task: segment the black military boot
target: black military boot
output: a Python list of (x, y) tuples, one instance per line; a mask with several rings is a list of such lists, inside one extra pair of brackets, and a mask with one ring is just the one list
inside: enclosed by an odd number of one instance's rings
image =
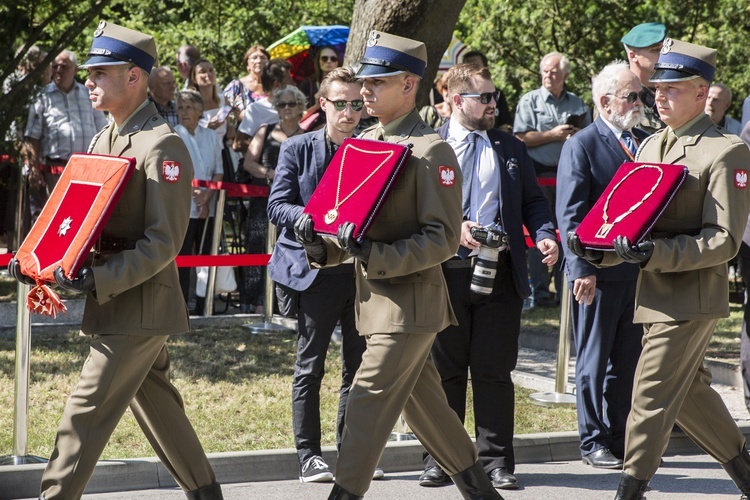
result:
[(339, 485), (338, 484), (334, 484), (333, 488), (327, 500), (360, 500), (364, 497), (355, 495), (349, 492)]
[(620, 477), (620, 481), (616, 495), (614, 500), (646, 500), (645, 493), (651, 489), (648, 486), (649, 480), (640, 480), (628, 474), (623, 472)]
[(746, 449), (742, 449), (744, 450), (737, 456), (722, 466), (736, 485), (742, 492), (741, 500), (747, 500), (750, 496), (750, 455)]
[(221, 488), (219, 483), (212, 483), (212, 484), (202, 487), (196, 490), (186, 492), (187, 500), (223, 500), (223, 496)]
[(503, 498), (495, 489), (480, 463), (478, 461), (469, 468), (455, 475), (450, 477), (461, 493), (464, 499), (469, 500), (503, 500)]

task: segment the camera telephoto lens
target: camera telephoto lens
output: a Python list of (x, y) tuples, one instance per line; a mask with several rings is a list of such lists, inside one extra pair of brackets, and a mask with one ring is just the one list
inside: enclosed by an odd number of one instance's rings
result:
[(482, 246), (479, 250), (471, 280), (470, 290), (475, 293), (485, 295), (491, 294), (493, 287), (497, 271), (499, 250), (498, 248), (491, 248)]

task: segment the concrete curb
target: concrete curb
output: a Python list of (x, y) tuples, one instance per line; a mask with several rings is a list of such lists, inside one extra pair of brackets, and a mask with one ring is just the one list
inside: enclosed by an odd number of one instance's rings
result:
[[(249, 452), (210, 453), (209, 458), (220, 483), (232, 483), (297, 479), (298, 474), (297, 455), (294, 449)], [(128, 460), (107, 460), (98, 463), (93, 476), (86, 490), (86, 494), (175, 487), (175, 482), (157, 458), (144, 458)], [(576, 460), (580, 457), (577, 432), (555, 432), (516, 436), (514, 445), (517, 463), (533, 463)], [(44, 464), (0, 466), (0, 499), (34, 497), (38, 495)], [(417, 441), (389, 442), (380, 463), (386, 473), (421, 470), (423, 446)], [(703, 452), (682, 432), (673, 432), (666, 455), (684, 455), (699, 454)], [(336, 447), (325, 447), (324, 457), (329, 464), (336, 464)], [(740, 427), (746, 437), (750, 437), (750, 424), (741, 424)]]

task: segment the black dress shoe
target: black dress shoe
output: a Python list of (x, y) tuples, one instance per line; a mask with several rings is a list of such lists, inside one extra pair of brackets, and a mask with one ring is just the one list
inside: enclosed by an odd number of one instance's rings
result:
[(511, 490), (519, 489), (519, 484), (517, 478), (505, 468), (495, 468), (488, 474), (494, 488), (500, 489)]
[(418, 483), (420, 486), (429, 487), (443, 486), (451, 483), (449, 476), (438, 466), (428, 466), (419, 477)]
[(623, 460), (614, 456), (610, 450), (606, 448), (602, 448), (598, 450), (582, 457), (582, 460), (584, 464), (597, 468), (610, 469), (623, 469)]

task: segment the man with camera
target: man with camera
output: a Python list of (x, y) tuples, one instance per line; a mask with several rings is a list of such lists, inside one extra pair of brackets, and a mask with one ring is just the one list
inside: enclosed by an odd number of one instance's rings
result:
[[(493, 128), (497, 94), (488, 69), (468, 64), (454, 66), (447, 74), (447, 84), (453, 110), (452, 118), (438, 132), (456, 152), (463, 175), (463, 218), (458, 255), (442, 264), (458, 326), (449, 326), (438, 334), (432, 349), (432, 357), (438, 369), (450, 405), (463, 421), (465, 413), (468, 373), (471, 369), (478, 454), (480, 463), (496, 488), (515, 489), (519, 486), (514, 474), (515, 464), (513, 448), (514, 404), (514, 387), (510, 375), (516, 364), (523, 301), (530, 293), (525, 254), (526, 247), (522, 225), (526, 225), (547, 266), (553, 265), (558, 260), (558, 247), (548, 202), (538, 185), (532, 162), (523, 143), (511, 135)], [(438, 486), (448, 481), (445, 474), (431, 457), (427, 456), (419, 484), (423, 486)]]

